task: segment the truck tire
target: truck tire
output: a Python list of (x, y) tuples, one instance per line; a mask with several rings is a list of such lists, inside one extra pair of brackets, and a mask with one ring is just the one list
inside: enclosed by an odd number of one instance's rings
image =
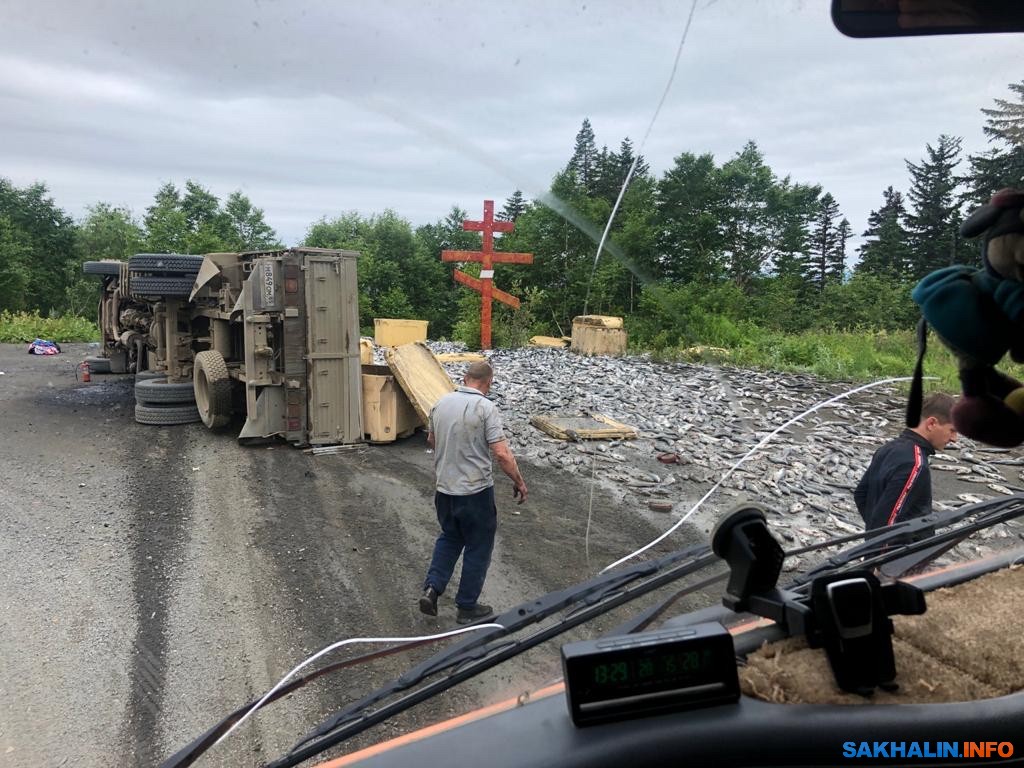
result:
[(135, 380), (135, 397), (137, 403), (151, 405), (184, 403), (191, 404), (195, 402), (192, 382), (170, 382), (165, 377), (158, 378)]
[(147, 297), (189, 297), (196, 279), (192, 276), (176, 276), (172, 277), (160, 276), (132, 276), (129, 283), (131, 295), (136, 298)]
[(111, 373), (110, 359), (103, 357), (94, 357), (86, 357), (85, 360), (89, 367), (91, 372), (104, 374), (107, 373)]
[(118, 276), (123, 262), (115, 261), (87, 261), (82, 264), (83, 273), (89, 275)]
[(194, 360), (193, 375), (194, 398), (201, 419), (208, 428), (215, 430), (227, 426), (231, 420), (232, 410), (232, 384), (225, 361), (219, 352), (210, 350), (197, 353)]
[(178, 275), (195, 275), (199, 270), (203, 262), (204, 256), (177, 254), (136, 254), (129, 259), (129, 270), (133, 273), (140, 273), (171, 276)]
[(135, 405), (135, 420), (141, 424), (160, 426), (168, 426), (192, 423), (200, 421), (199, 413), (194, 405), (168, 405), (160, 406), (140, 404)]
[(158, 379), (167, 377), (167, 371), (142, 371), (135, 374), (135, 381), (137, 382), (145, 380)]

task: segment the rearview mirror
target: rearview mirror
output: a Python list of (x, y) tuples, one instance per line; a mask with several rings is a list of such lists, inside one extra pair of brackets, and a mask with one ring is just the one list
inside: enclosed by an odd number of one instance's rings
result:
[(860, 38), (874, 37), (1007, 32), (1024, 32), (1024, 3), (1019, 0), (832, 0), (832, 18), (837, 29), (847, 36)]

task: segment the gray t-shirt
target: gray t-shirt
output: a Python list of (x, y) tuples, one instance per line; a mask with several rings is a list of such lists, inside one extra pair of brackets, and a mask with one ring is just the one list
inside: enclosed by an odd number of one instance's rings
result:
[(492, 459), (489, 446), (505, 439), (502, 420), (496, 406), (479, 391), (469, 387), (459, 386), (456, 390), (440, 398), (431, 410), (428, 422), (428, 431), (434, 434), (435, 448), (435, 475), (437, 491), (450, 495), (461, 496), (477, 493), (493, 485)]

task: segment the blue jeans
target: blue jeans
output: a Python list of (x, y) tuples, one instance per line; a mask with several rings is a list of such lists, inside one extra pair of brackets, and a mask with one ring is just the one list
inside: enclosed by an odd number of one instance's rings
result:
[(485, 580), (492, 553), (497, 524), (493, 486), (468, 496), (453, 496), (435, 492), (435, 506), (441, 531), (436, 541), (432, 559), (423, 588), (432, 587), (440, 594), (444, 592), (451, 578), (459, 556), (463, 555), (462, 573), (455, 601), (458, 608), (469, 609), (475, 607)]

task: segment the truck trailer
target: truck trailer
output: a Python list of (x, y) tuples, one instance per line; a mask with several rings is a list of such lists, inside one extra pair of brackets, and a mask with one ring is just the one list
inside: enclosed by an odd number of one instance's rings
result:
[(136, 420), (145, 424), (168, 425), (201, 421), (210, 429), (225, 429), (236, 415), (244, 418), (239, 440), (282, 438), (296, 445), (350, 444), (363, 439), (356, 251), (293, 247), (282, 250), (197, 255), (177, 254), (137, 254), (126, 261), (86, 261), (83, 272), (102, 278), (98, 312), (102, 354), (91, 363), (115, 373), (135, 373)]

